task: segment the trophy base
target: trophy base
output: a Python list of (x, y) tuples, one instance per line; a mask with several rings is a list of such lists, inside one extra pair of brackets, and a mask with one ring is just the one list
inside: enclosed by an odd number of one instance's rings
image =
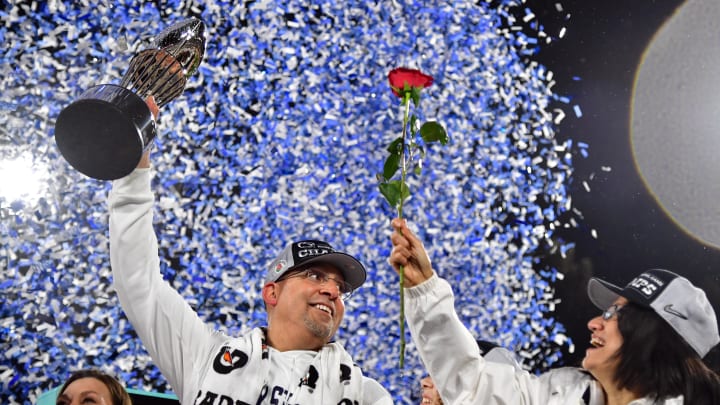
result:
[(138, 163), (144, 150), (155, 136), (155, 122), (151, 112), (143, 99), (131, 91), (121, 86), (103, 84), (89, 89), (82, 94), (79, 99), (69, 105), (60, 112), (55, 125), (55, 141), (63, 157), (77, 170), (89, 177), (101, 180), (112, 180), (121, 178), (131, 173)]

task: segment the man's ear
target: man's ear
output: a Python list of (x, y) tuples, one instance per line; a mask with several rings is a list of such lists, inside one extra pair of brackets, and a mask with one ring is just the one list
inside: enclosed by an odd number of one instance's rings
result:
[(262, 288), (262, 296), (266, 306), (275, 306), (277, 303), (277, 298), (279, 291), (279, 287), (277, 283), (273, 282), (269, 282)]

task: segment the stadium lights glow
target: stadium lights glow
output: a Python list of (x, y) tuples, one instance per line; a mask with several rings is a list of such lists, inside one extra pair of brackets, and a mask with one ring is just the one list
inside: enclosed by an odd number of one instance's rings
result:
[(0, 159), (0, 202), (3, 205), (9, 205), (17, 201), (21, 201), (29, 205), (35, 204), (41, 195), (43, 195), (47, 184), (48, 172), (46, 168), (33, 162), (32, 157), (26, 153), (12, 158), (6, 158)]

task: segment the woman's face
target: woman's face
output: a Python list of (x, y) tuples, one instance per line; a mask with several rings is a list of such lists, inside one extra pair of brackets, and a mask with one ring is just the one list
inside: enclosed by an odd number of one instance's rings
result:
[(429, 375), (421, 380), (422, 394), (422, 399), (421, 403), (424, 404), (438, 405), (442, 405), (439, 393), (432, 380)]
[(587, 349), (585, 357), (582, 362), (583, 368), (590, 372), (596, 379), (600, 380), (613, 379), (620, 358), (616, 356), (623, 344), (623, 338), (620, 332), (618, 324), (618, 316), (617, 311), (629, 301), (623, 297), (619, 297), (603, 314), (592, 319), (588, 323), (588, 327), (592, 333), (590, 341), (591, 347)]
[(78, 379), (69, 384), (59, 396), (56, 402), (57, 405), (90, 405), (94, 404), (103, 405), (112, 405), (112, 398), (108, 387), (98, 379), (90, 377)]

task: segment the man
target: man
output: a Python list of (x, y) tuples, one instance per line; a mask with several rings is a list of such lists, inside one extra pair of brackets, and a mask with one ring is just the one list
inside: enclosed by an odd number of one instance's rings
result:
[[(393, 404), (390, 395), (376, 381), (366, 377), (339, 343), (331, 341), (343, 318), (345, 308), (342, 300), (365, 281), (366, 273), (362, 264), (350, 255), (336, 251), (326, 242), (314, 240), (300, 241), (289, 244), (269, 267), (262, 293), (268, 316), (267, 328), (256, 328), (245, 336), (231, 337), (210, 329), (171, 286), (163, 280), (159, 268), (157, 240), (152, 227), (153, 195), (150, 188), (149, 158), (147, 152), (133, 173), (114, 182), (110, 198), (110, 251), (114, 282), (122, 307), (151, 356), (183, 404), (214, 405), (268, 404)], [(158, 111), (151, 99), (148, 103), (155, 116)]]

